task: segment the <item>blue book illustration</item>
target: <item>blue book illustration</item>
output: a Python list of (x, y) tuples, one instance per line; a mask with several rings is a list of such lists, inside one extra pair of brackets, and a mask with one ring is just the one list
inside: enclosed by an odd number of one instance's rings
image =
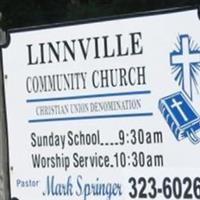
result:
[(181, 92), (178, 92), (163, 98), (159, 100), (159, 108), (170, 128), (177, 140), (179, 141), (187, 137), (188, 137), (190, 141), (194, 144), (200, 142), (200, 138), (195, 134), (199, 131), (200, 131), (200, 117), (196, 111), (194, 109), (190, 103), (186, 98)]

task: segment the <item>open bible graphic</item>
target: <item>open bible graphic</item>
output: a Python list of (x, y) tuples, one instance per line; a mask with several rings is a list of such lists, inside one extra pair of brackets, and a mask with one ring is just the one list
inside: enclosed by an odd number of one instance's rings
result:
[(178, 92), (163, 98), (159, 100), (159, 108), (170, 128), (177, 140), (181, 140), (187, 137), (188, 137), (190, 141), (194, 144), (196, 144), (200, 142), (200, 138), (197, 136), (197, 132), (200, 131), (200, 117), (186, 98), (181, 92)]

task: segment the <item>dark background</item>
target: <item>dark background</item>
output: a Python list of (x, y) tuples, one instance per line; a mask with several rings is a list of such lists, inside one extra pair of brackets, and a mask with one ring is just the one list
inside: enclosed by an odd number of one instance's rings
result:
[(72, 20), (91, 18), (98, 17), (108, 16), (121, 14), (132, 13), (151, 10), (155, 10), (169, 8), (187, 6), (196, 5), (200, 4), (200, 0), (0, 0), (0, 12), (2, 12), (3, 16), (2, 20), (0, 22), (0, 26), (5, 30), (11, 28), (30, 26), (60, 22)]

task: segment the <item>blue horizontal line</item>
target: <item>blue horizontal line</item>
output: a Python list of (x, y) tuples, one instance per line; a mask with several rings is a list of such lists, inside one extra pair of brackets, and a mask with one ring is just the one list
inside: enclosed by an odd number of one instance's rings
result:
[(37, 123), (46, 122), (61, 121), (65, 121), (82, 120), (99, 119), (104, 119), (115, 118), (119, 118), (134, 117), (151, 116), (154, 114), (150, 112), (145, 112), (147, 113), (138, 113), (124, 114), (108, 115), (102, 115), (86, 116), (72, 117), (56, 118), (37, 119), (32, 119), (27, 122), (32, 123)]
[(137, 95), (145, 94), (149, 94), (152, 92), (148, 90), (144, 90), (146, 91), (135, 91), (129, 92), (113, 93), (96, 94), (90, 95), (85, 95), (73, 96), (65, 97), (49, 98), (32, 99), (27, 99), (26, 102), (29, 103), (37, 102), (54, 101), (71, 100), (80, 99), (97, 98), (101, 97), (105, 97), (120, 96)]

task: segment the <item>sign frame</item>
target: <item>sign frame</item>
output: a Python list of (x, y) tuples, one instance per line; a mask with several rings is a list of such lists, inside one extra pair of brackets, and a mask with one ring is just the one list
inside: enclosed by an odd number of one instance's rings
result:
[[(133, 18), (142, 17), (146, 17), (171, 13), (182, 12), (191, 10), (198, 9), (198, 15), (200, 19), (200, 11), (198, 6), (184, 6), (182, 7), (172, 8), (157, 10), (140, 12), (125, 14), (111, 16), (92, 18), (80, 20), (76, 20), (49, 24), (32, 26), (28, 27), (18, 28), (9, 29), (6, 33), (6, 37), (7, 39), (6, 43), (0, 46), (0, 66), (2, 66), (3, 72), (3, 56), (2, 49), (7, 48), (10, 44), (12, 41), (10, 36), (14, 33), (24, 33), (22, 32), (41, 30), (55, 28), (63, 27), (80, 25), (85, 24), (89, 24), (98, 22), (111, 21), (115, 20)], [(5, 113), (6, 123), (6, 127), (7, 145), (6, 143), (8, 153), (7, 172), (6, 176), (8, 177), (9, 186), (8, 190), (9, 194), (9, 198), (12, 200), (18, 200), (17, 198), (13, 197), (11, 197), (10, 184), (10, 174), (12, 170), (9, 160), (9, 144), (8, 137), (9, 133), (8, 132), (8, 128), (7, 128), (9, 125), (7, 121), (7, 116), (6, 111)], [(3, 77), (3, 93), (4, 103), (3, 101), (5, 111), (7, 110), (5, 95), (5, 84), (7, 77), (8, 79), (7, 75), (2, 72), (1, 76)]]

